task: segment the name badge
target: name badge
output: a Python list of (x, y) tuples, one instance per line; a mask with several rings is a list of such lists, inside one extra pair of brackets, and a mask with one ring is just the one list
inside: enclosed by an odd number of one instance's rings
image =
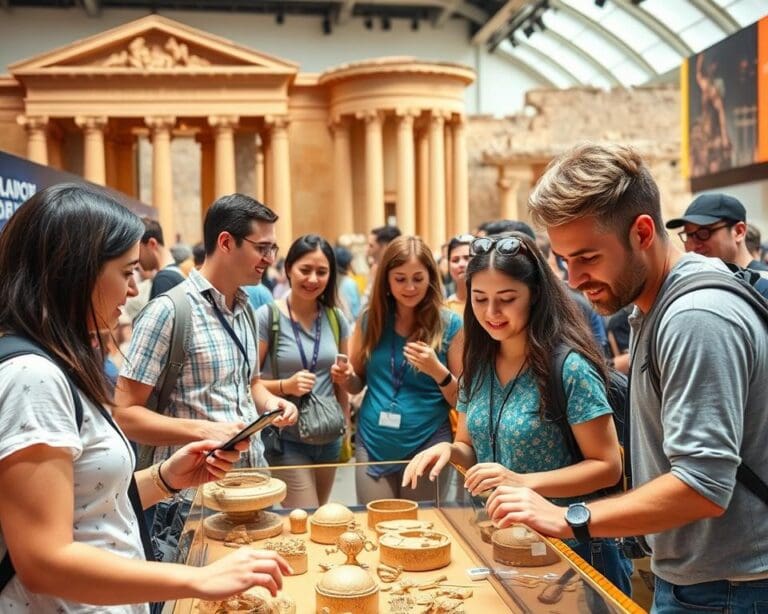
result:
[(383, 411), (380, 413), (378, 425), (382, 427), (394, 429), (399, 429), (401, 424), (401, 415), (397, 413), (387, 411)]

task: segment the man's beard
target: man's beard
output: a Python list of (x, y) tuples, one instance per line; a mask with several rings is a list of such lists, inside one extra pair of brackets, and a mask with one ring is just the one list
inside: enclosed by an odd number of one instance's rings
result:
[[(622, 275), (611, 286), (604, 283), (586, 283), (578, 288), (590, 302), (594, 309), (601, 315), (610, 315), (635, 301), (642, 291), (647, 278), (647, 268), (641, 259), (633, 256), (627, 264)], [(602, 289), (607, 296), (595, 303), (585, 291)]]

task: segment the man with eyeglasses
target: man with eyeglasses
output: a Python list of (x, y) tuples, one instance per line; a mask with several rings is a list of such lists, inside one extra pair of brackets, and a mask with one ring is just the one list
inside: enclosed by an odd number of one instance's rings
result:
[[(673, 229), (684, 227), (683, 231), (676, 233), (684, 244), (686, 252), (694, 252), (705, 256), (719, 258), (727, 263), (759, 272), (762, 278), (768, 277), (768, 267), (754, 259), (747, 248), (746, 241), (747, 227), (745, 206), (733, 196), (721, 193), (706, 193), (695, 198), (688, 207), (682, 217), (670, 220), (666, 224), (666, 228)], [(755, 288), (768, 299), (768, 279), (760, 279), (754, 283)]]
[[(204, 223), (205, 260), (199, 270), (193, 270), (181, 286), (190, 305), (188, 321), (178, 324), (184, 327), (184, 358), (167, 406), (152, 412), (146, 405), (168, 363), (177, 310), (167, 294), (152, 300), (135, 321), (132, 338), (122, 366), (115, 395), (115, 417), (126, 435), (135, 442), (155, 447), (153, 463), (161, 462), (186, 442), (208, 439), (224, 442), (266, 410), (282, 409), (283, 413), (275, 425), (284, 426), (295, 423), (298, 413), (293, 404), (268, 392), (259, 379), (256, 320), (242, 286), (258, 284), (277, 254), (274, 225), (278, 218), (268, 207), (245, 195), (234, 194), (218, 198), (207, 211)], [(180, 500), (158, 503), (152, 525), (153, 544), (166, 560), (173, 559), (181, 528), (189, 508), (189, 493), (182, 493)], [(262, 442), (258, 435), (251, 438), (248, 453), (243, 455), (239, 464), (252, 467), (266, 466)]]

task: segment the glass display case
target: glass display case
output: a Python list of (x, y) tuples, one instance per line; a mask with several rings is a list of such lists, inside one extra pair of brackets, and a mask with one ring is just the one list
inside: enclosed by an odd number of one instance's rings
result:
[(644, 612), (559, 540), (548, 540), (520, 525), (496, 531), (488, 519), (482, 498), (471, 496), (463, 487), (463, 476), (451, 465), (414, 501), (404, 488), (403, 499), (384, 499), (372, 502), (357, 501), (354, 474), (368, 470), (368, 466), (350, 463), (337, 466), (329, 505), (299, 511), (283, 506), (287, 486), (281, 477), (290, 467), (274, 467), (266, 470), (240, 470), (229, 474), (225, 480), (201, 487), (196, 494), (181, 540), (180, 559), (190, 565), (202, 566), (244, 546), (275, 549), (285, 555), (298, 574), (286, 578), (278, 600), (259, 590), (226, 602), (177, 601), (172, 611), (176, 614), (246, 612), (317, 614), (418, 613), (484, 614), (502, 612), (558, 614)]

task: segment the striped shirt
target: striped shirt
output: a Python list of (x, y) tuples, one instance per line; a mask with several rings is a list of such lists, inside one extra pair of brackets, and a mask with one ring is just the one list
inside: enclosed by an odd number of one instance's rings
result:
[[(194, 269), (184, 283), (187, 297), (191, 304), (191, 320), (185, 340), (186, 356), (168, 406), (162, 413), (170, 417), (228, 422), (235, 421), (252, 422), (258, 415), (250, 390), (250, 383), (259, 377), (258, 360), (258, 334), (250, 325), (245, 309), (250, 309), (246, 293), (241, 289), (237, 290), (233, 312), (226, 304), (224, 296)], [(150, 302), (134, 323), (130, 345), (120, 371), (120, 376), (151, 386), (156, 384), (168, 356), (173, 323), (173, 304), (168, 298), (158, 297)], [(266, 466), (260, 437), (253, 436), (251, 442), (249, 466)], [(211, 297), (240, 340), (248, 356), (247, 360), (220, 321), (206, 295)], [(154, 463), (167, 458), (181, 446), (160, 446), (155, 449)]]

